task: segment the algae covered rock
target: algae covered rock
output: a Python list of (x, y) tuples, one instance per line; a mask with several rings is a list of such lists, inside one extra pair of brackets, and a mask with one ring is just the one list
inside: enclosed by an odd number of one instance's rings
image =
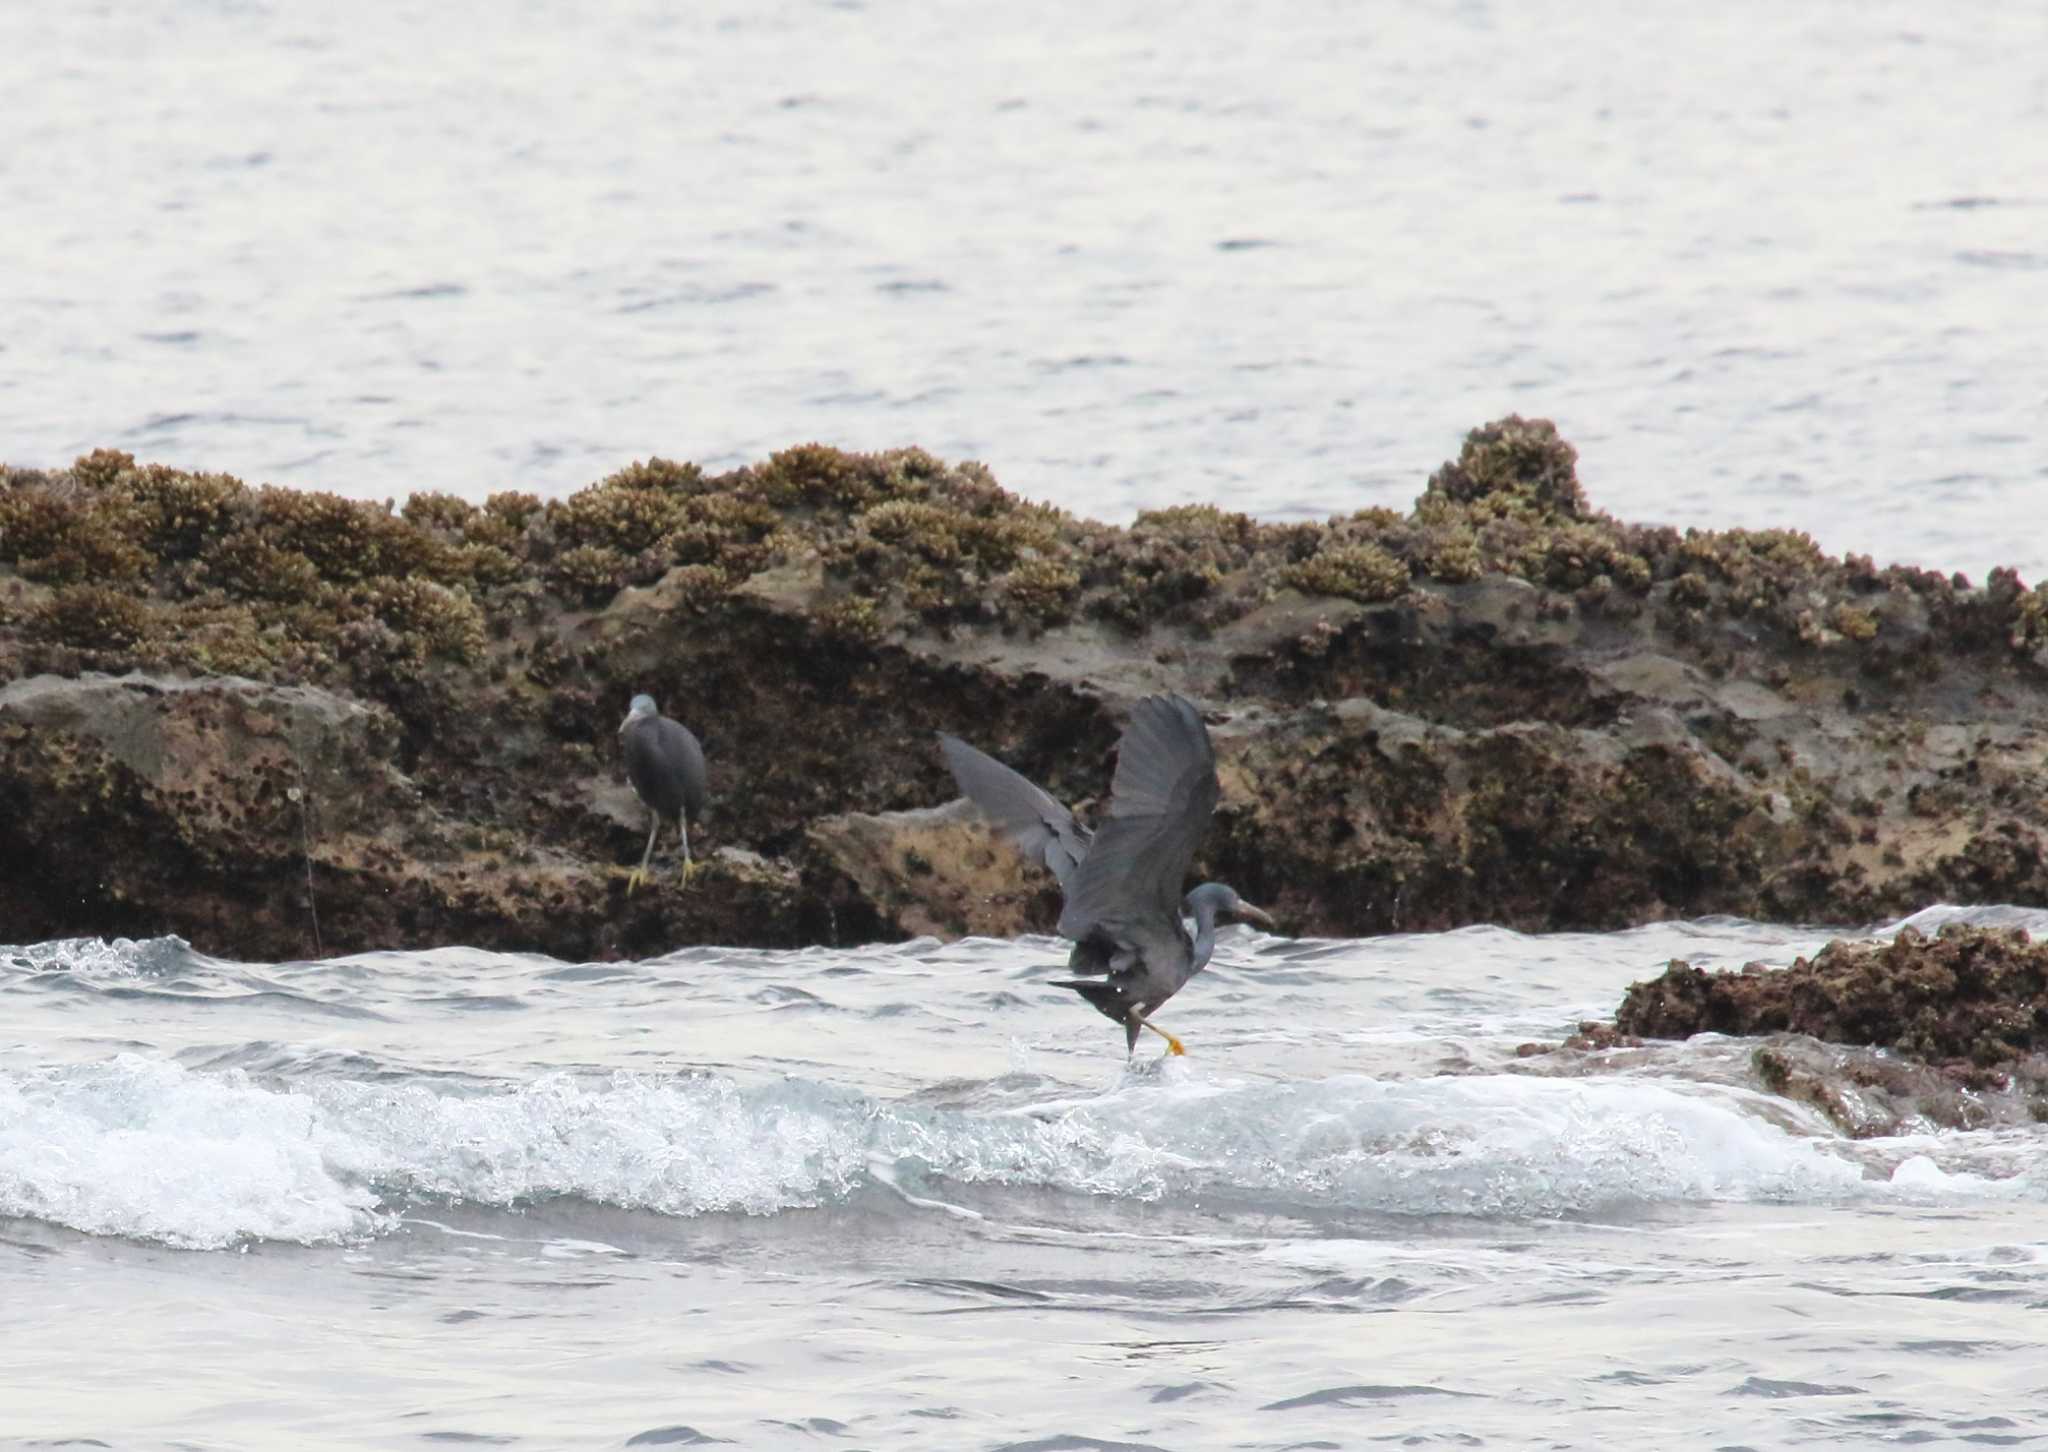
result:
[(1789, 1032), (1837, 1043), (1887, 1047), (1926, 1061), (1989, 1068), (2048, 1050), (2048, 944), (2037, 944), (2023, 931), (1951, 924), (1931, 938), (1907, 927), (1889, 942), (1836, 941), (1781, 970), (1710, 973), (1676, 960), (1656, 979), (1632, 985), (1616, 1014), (1616, 1027), (1625, 1033), (1678, 1039), (1702, 1032), (1748, 1035)]
[[(1786, 531), (1689, 531), (1624, 522), (1593, 509), (1573, 450), (1546, 421), (1509, 417), (1474, 430), (1406, 512), (1376, 507), (1321, 521), (1268, 522), (1199, 501), (1148, 512), (1120, 529), (1016, 498), (983, 466), (904, 449), (861, 454), (808, 443), (724, 474), (660, 457), (630, 464), (568, 497), (419, 493), (400, 509), (91, 453), (62, 470), (0, 469), (0, 690), (48, 677), (84, 690), (67, 718), (45, 681), (0, 713), (0, 836), (13, 934), (177, 930), (209, 951), (278, 956), (326, 948), (462, 941), (582, 956), (656, 952), (682, 942), (787, 943), (1049, 926), (1056, 897), (972, 822), (922, 814), (954, 796), (931, 733), (967, 733), (1073, 802), (1100, 788), (1127, 704), (1147, 692), (1176, 689), (1202, 705), (1217, 745), (1225, 795), (1195, 871), (1231, 880), (1302, 932), (1349, 935), (1487, 921), (1529, 928), (1613, 927), (1676, 914), (1865, 922), (1945, 899), (2048, 902), (2048, 595), (2001, 571), (1985, 583), (1831, 556)], [(717, 804), (704, 840), (720, 889), (625, 900), (617, 887), (645, 832), (607, 808), (625, 702), (645, 689), (704, 739)], [(341, 764), (326, 778), (301, 737), (325, 710)], [(169, 777), (115, 746), (160, 740)]]
[(1576, 519), (1587, 512), (1586, 497), (1576, 475), (1577, 450), (1563, 440), (1550, 420), (1529, 420), (1514, 415), (1470, 431), (1457, 460), (1445, 465), (1429, 478), (1426, 494), (1461, 505), (1478, 505), (1490, 512), (1524, 512), (1552, 519)]
[(430, 942), (477, 942), (578, 956), (599, 951), (654, 953), (694, 931), (739, 936), (739, 921), (760, 918), (744, 935), (804, 941), (811, 926), (793, 869), (730, 849), (715, 854), (700, 877), (703, 897), (656, 892), (626, 898), (623, 875), (516, 836), (499, 822), (465, 822), (442, 811), (398, 768), (400, 725), (388, 710), (311, 687), (281, 686), (230, 677), (184, 680), (130, 674), (121, 678), (34, 676), (0, 687), (0, 858), (21, 866), (0, 878), (0, 921), (19, 939), (64, 936), (83, 921), (96, 933), (179, 934), (214, 951), (271, 959)]
[(1614, 1032), (1652, 1039), (1681, 1039), (1704, 1033), (1756, 1038), (1746, 1061), (1754, 1086), (1812, 1106), (1852, 1137), (2032, 1123), (2048, 1118), (2048, 944), (2033, 942), (2022, 929), (1947, 923), (1932, 937), (1908, 926), (1888, 941), (1838, 940), (1782, 969), (1754, 962), (1735, 972), (1709, 972), (1675, 959), (1659, 977), (1631, 985), (1615, 1015)]

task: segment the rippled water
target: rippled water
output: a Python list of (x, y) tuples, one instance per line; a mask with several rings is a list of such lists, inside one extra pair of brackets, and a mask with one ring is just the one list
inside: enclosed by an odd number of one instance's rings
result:
[(775, 0), (743, 6), (652, 7), (630, 0), (458, 7), (389, 1), (345, 7), (151, 0), (138, 4), (0, 5), (0, 54), (10, 58), (0, 160), (11, 222), (0, 239), (0, 458), (54, 465), (91, 446), (378, 498), (415, 489), (567, 491), (651, 451), (729, 466), (807, 438), (984, 458), (1011, 488), (1105, 518), (1199, 496), (1283, 517), (1408, 502), (1469, 426), (1511, 410), (1553, 416), (1580, 448), (1594, 501), (1628, 518), (1808, 528), (1830, 547), (1966, 570), (2048, 571), (2048, 536), (2035, 527), (2048, 413), (2048, 6), (1981, 1), (1829, 0), (1642, 6), (1617, 0), (1318, 0), (1259, 12), (1206, 0), (981, 7)]
[[(974, 1449), (1355, 1447), (1383, 1440), (1461, 1445), (1728, 1445), (2003, 1444), (2048, 1434), (2044, 1136), (2030, 1129), (1847, 1140), (1805, 1109), (1758, 1092), (1740, 1044), (1709, 1039), (1658, 1056), (1516, 1057), (1523, 1041), (1558, 1037), (1675, 954), (1722, 966), (1814, 948), (1824, 936), (1725, 920), (1538, 938), (1488, 928), (1359, 942), (1293, 941), (1232, 930), (1215, 966), (1161, 1014), (1191, 1045), (1186, 1060), (1125, 1063), (1117, 1031), (1045, 982), (1063, 956), (1049, 939), (778, 953), (693, 949), (646, 962), (581, 965), (455, 949), (270, 966), (214, 961), (171, 939), (0, 948), (0, 1341), (11, 1364), (0, 1437), (216, 1447), (387, 1447), (425, 1440), (557, 1448), (694, 1444)], [(2048, 913), (1969, 913), (2048, 928)]]

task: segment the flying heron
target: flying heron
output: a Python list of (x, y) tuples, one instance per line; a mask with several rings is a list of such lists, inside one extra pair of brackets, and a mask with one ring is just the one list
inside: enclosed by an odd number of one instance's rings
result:
[[(1220, 795), (1211, 743), (1197, 709), (1176, 694), (1140, 699), (1120, 740), (1109, 806), (1098, 830), (1092, 834), (1075, 821), (1069, 810), (1017, 772), (956, 737), (940, 733), (941, 750), (961, 790), (1027, 858), (1051, 870), (1064, 895), (1057, 933), (1074, 941), (1067, 967), (1084, 978), (1052, 981), (1072, 990), (1124, 1028), (1132, 1051), (1142, 1028), (1162, 1035), (1173, 1055), (1185, 1053), (1181, 1040), (1150, 1021), (1150, 1015), (1207, 965), (1213, 953), (1218, 919), (1229, 916), (1273, 927), (1272, 918), (1222, 883), (1202, 883), (1182, 896), (1181, 885)], [(1182, 917), (1196, 924), (1191, 938)]]
[(707, 775), (701, 746), (694, 734), (677, 722), (661, 715), (653, 698), (645, 693), (634, 696), (620, 728), (628, 777), (639, 799), (648, 806), (653, 818), (644, 857), (628, 880), (628, 895), (644, 880), (659, 832), (669, 817), (677, 820), (684, 861), (683, 878), (686, 887), (695, 868), (689, 849), (688, 818), (702, 818), (707, 798)]

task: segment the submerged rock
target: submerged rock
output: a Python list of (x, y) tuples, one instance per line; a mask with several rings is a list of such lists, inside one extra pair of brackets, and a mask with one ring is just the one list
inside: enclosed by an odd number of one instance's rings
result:
[[(916, 449), (861, 456), (809, 444), (725, 475), (650, 459), (563, 500), (416, 494), (399, 510), (166, 468), (102, 450), (61, 471), (0, 471), (0, 937), (175, 931), (207, 950), (255, 957), (458, 941), (586, 958), (705, 941), (776, 944), (1051, 927), (1058, 895), (971, 821), (921, 815), (953, 797), (932, 733), (960, 731), (1082, 810), (1107, 781), (1122, 710), (1140, 694), (1174, 688), (1209, 713), (1225, 794), (1196, 871), (1231, 881), (1302, 933), (1353, 935), (1489, 921), (1525, 928), (1609, 928), (1680, 914), (1862, 922), (1938, 900), (2046, 901), (2048, 594), (1999, 571), (1982, 590), (1941, 574), (1828, 558), (1804, 535), (1637, 527), (1593, 510), (1569, 447), (1546, 422), (1510, 418), (1475, 431), (1406, 514), (1380, 508), (1320, 523), (1269, 524), (1204, 504), (1150, 512), (1117, 529), (1016, 499), (977, 464), (948, 465)], [(646, 826), (623, 791), (615, 731), (629, 696), (644, 689), (702, 738), (712, 774), (711, 868), (693, 889), (622, 896)]]
[(1863, 1138), (1946, 1129), (1982, 1129), (2002, 1125), (2033, 1124), (2048, 1117), (2048, 1058), (2031, 1054), (2016, 1059), (1993, 1075), (1924, 1063), (1887, 1049), (1826, 1043), (1801, 1035), (1773, 1035), (1754, 1049), (1749, 1062), (1759, 1087), (1814, 1106), (1852, 1137)]
[(1710, 1035), (1685, 1042), (1639, 1038), (1598, 1023), (1586, 1023), (1561, 1043), (1529, 1043), (1518, 1046), (1514, 1061), (1499, 1068), (1549, 1077), (1595, 1077), (1611, 1074), (1722, 1084), (1780, 1096), (1786, 1103), (1777, 1119), (1786, 1129), (1801, 1132), (1799, 1105), (1815, 1112), (1852, 1138), (1865, 1138), (2033, 1124), (2048, 1116), (2048, 1056), (2028, 1055), (1993, 1073), (1927, 1063), (1887, 1048), (1831, 1043), (1797, 1033), (1772, 1033), (1756, 1039)]

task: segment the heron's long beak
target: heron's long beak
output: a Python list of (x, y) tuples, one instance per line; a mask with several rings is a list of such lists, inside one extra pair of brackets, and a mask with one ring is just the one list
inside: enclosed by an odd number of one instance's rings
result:
[(624, 731), (634, 718), (630, 715), (623, 719), (621, 725), (618, 729), (618, 734), (623, 734)]
[(1275, 920), (1263, 910), (1247, 902), (1240, 900), (1232, 911), (1235, 917), (1253, 922), (1269, 930), (1278, 929)]

